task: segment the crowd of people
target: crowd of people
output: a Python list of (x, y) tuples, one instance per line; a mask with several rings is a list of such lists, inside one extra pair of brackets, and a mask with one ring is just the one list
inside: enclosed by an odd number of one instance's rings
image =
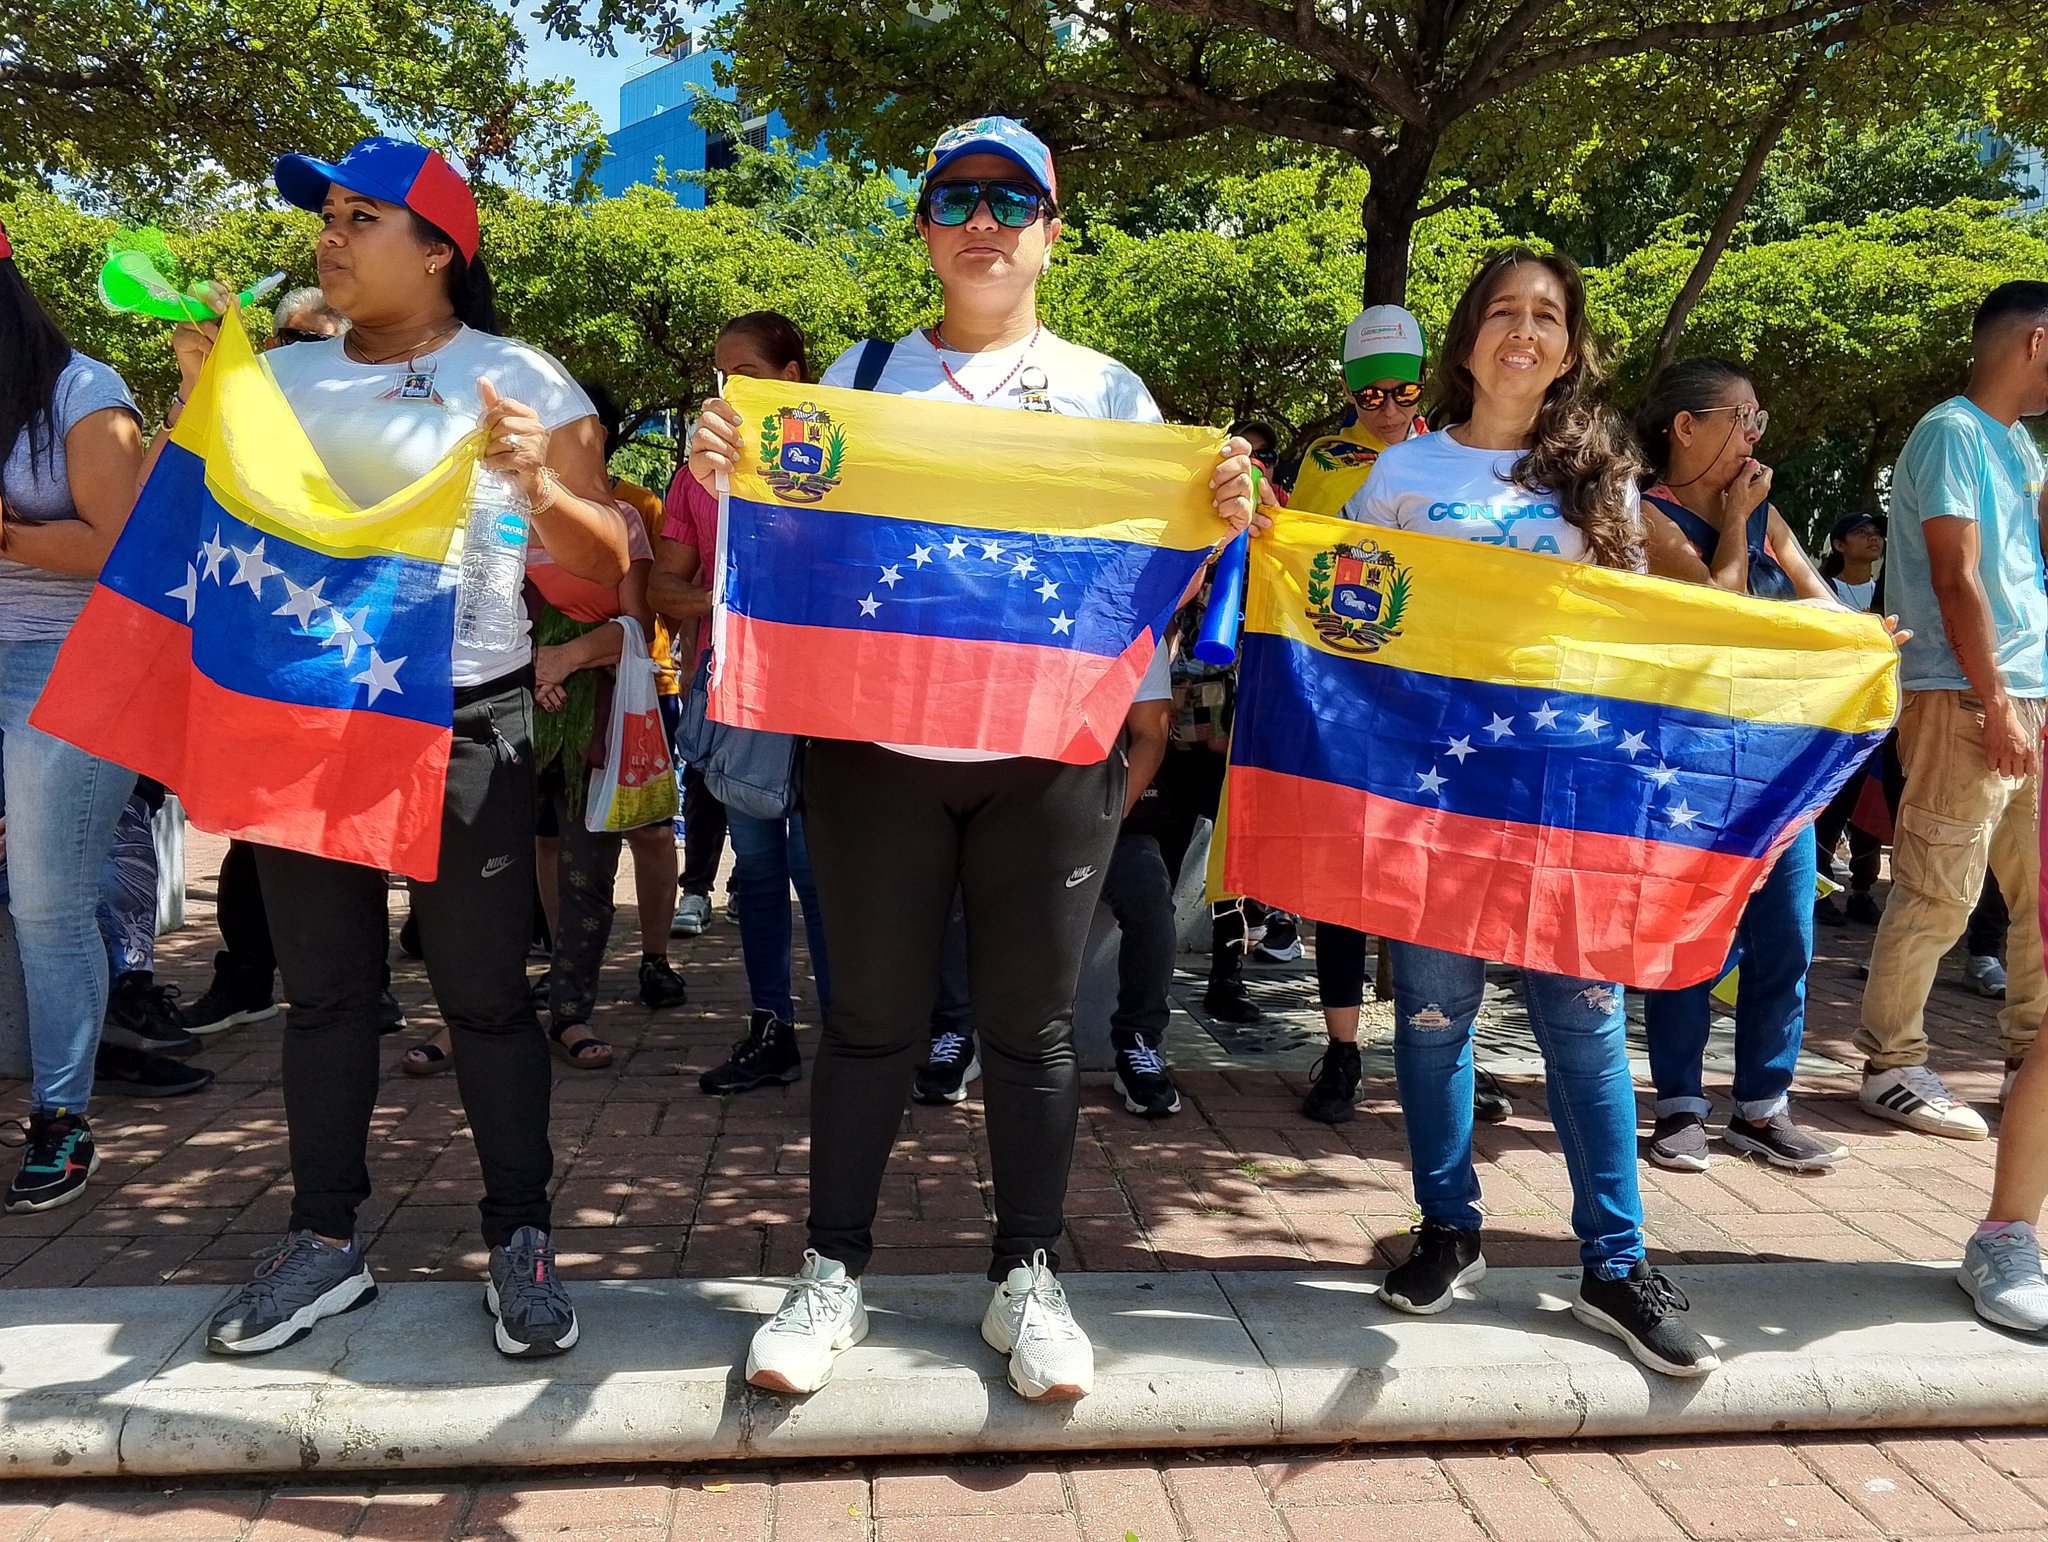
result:
[[(641, 1002), (658, 1011), (687, 999), (669, 944), (706, 929), (726, 840), (750, 1009), (743, 1037), (701, 1085), (720, 1097), (810, 1079), (810, 1219), (802, 1269), (751, 1344), (746, 1379), (791, 1394), (816, 1390), (869, 1325), (863, 1289), (884, 1173), (908, 1101), (956, 1103), (983, 1084), (995, 1218), (983, 1336), (1027, 1399), (1087, 1394), (1094, 1354), (1059, 1285), (1063, 1207), (1080, 1106), (1073, 1008), (1098, 903), (1120, 924), (1112, 1081), (1132, 1115), (1168, 1119), (1182, 1107), (1167, 1059), (1179, 873), (1219, 798), (1237, 683), (1189, 649), (1209, 594), (1196, 580), (1135, 694), (1119, 749), (1091, 765), (922, 745), (816, 740), (804, 746), (801, 802), (775, 817), (721, 805), (714, 776), (683, 768), (681, 864), (669, 821), (620, 835), (589, 832), (582, 800), (610, 674), (637, 637), (651, 639), (671, 735), (712, 662), (721, 485), (743, 458), (739, 414), (708, 400), (665, 499), (610, 473), (622, 416), (603, 387), (500, 331), (470, 189), (434, 151), (377, 137), (331, 163), (289, 154), (276, 164), (279, 194), (318, 215), (317, 283), (278, 304), (269, 368), (336, 483), (363, 506), (413, 482), (476, 430), (497, 494), (482, 539), (520, 514), (524, 582), (502, 583), (465, 559), (453, 649), (454, 730), (436, 879), (412, 882), (400, 947), (422, 959), (445, 1030), (400, 1057), (410, 1075), (453, 1071), (479, 1161), (495, 1343), (508, 1356), (562, 1353), (580, 1330), (551, 1251), (550, 1048), (574, 1074), (613, 1063), (591, 1022), (621, 852), (635, 861)], [(1750, 894), (1736, 941), (1735, 1066), (1721, 1145), (1792, 1171), (1826, 1171), (1845, 1151), (1792, 1110), (1816, 926), (1875, 925), (1863, 1010), (1861, 1106), (1876, 1117), (1944, 1137), (1983, 1139), (1987, 1123), (1929, 1069), (1923, 1009), (1941, 956), (1968, 930), (1973, 985), (1998, 997), (2005, 1105), (1996, 1193), (1958, 1277), (1984, 1317), (2023, 1331), (2048, 1331), (2048, 1293), (2034, 1231), (2048, 1186), (2048, 1077), (2027, 1056), (2048, 1000), (2039, 927), (2041, 745), (2048, 672), (2041, 457), (2021, 420), (2048, 412), (2048, 283), (2005, 283), (1977, 311), (1966, 390), (1928, 412), (1900, 451), (1888, 512), (1838, 519), (1817, 562), (1773, 499), (1763, 390), (1739, 360), (1682, 359), (1651, 380), (1630, 424), (1607, 407), (1583, 282), (1568, 258), (1514, 247), (1480, 263), (1434, 352), (1407, 309), (1369, 307), (1342, 337), (1343, 419), (1290, 459), (1269, 424), (1241, 422), (1220, 438), (1209, 490), (1219, 543), (1302, 510), (1793, 603), (1895, 615), (1905, 704), (1896, 732)], [(176, 327), (181, 391), (153, 438), (119, 377), (73, 349), (24, 283), (0, 235), (0, 745), (7, 886), (26, 1000), (30, 1105), (6, 1210), (33, 1213), (76, 1200), (99, 1160), (88, 1115), (95, 1090), (174, 1096), (207, 1083), (188, 1058), (213, 1034), (289, 1012), (282, 1038), (293, 1206), (286, 1238), (208, 1324), (214, 1352), (261, 1354), (376, 1295), (357, 1225), (383, 1036), (407, 1026), (391, 994), (385, 873), (304, 853), (235, 842), (220, 871), (221, 948), (209, 989), (188, 1005), (153, 978), (155, 786), (30, 727), (28, 714), (208, 356), (219, 322)], [(1394, 1001), (1394, 1063), (1421, 1224), (1379, 1295), (1394, 1310), (1438, 1314), (1486, 1272), (1472, 1129), (1512, 1108), (1472, 1053), (1488, 960), (1282, 914), (1245, 895), (1213, 907), (1207, 1013), (1252, 1022), (1244, 959), (1299, 957), (1310, 924), (1327, 1039), (1301, 1114), (1332, 1125), (1354, 1117), (1366, 990)], [(940, 138), (916, 187), (916, 225), (944, 299), (933, 325), (853, 346), (818, 376), (822, 385), (1000, 409), (1160, 422), (1141, 375), (1044, 327), (1037, 289), (1063, 231), (1053, 157), (1021, 123), (984, 117)], [(1718, 1365), (1678, 1285), (1646, 1259), (1638, 1157), (1681, 1173), (1710, 1165), (1714, 1106), (1703, 1077), (1714, 982), (1646, 998), (1653, 1124), (1639, 1132), (1621, 983), (1524, 971), (1520, 983), (1568, 1173), (1583, 1270), (1572, 1311), (1662, 1374), (1699, 1377)], [(812, 379), (805, 337), (786, 316), (735, 315), (715, 340), (720, 378)], [(817, 1033), (800, 1037), (792, 888), (805, 926)], [(1893, 849), (1888, 901), (1875, 894), (1884, 843)], [(1846, 841), (1847, 907), (1831, 898)]]

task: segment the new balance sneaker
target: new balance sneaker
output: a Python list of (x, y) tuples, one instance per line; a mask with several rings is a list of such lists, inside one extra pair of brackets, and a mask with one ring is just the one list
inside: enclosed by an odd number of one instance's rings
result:
[(1580, 1322), (1621, 1339), (1640, 1363), (1667, 1376), (1700, 1377), (1719, 1367), (1719, 1357), (1705, 1339), (1684, 1324), (1681, 1314), (1689, 1308), (1689, 1301), (1675, 1283), (1639, 1259), (1628, 1275), (1617, 1279), (1605, 1279), (1589, 1269), (1583, 1271), (1580, 1286), (1570, 1309)]
[(188, 1030), (176, 1002), (176, 987), (157, 985), (151, 972), (132, 971), (121, 974), (111, 985), (102, 1029), (101, 1042), (147, 1053), (184, 1057), (199, 1052), (203, 1041)]
[(8, 1214), (36, 1213), (60, 1207), (76, 1199), (100, 1164), (91, 1132), (84, 1116), (61, 1109), (32, 1111), (28, 1122), (8, 1121), (25, 1136), (21, 1166), (6, 1193), (5, 1209)]
[(768, 1390), (802, 1394), (816, 1391), (829, 1381), (838, 1354), (865, 1338), (869, 1326), (858, 1279), (848, 1277), (842, 1264), (806, 1249), (803, 1266), (773, 1317), (753, 1335), (745, 1369), (748, 1384)]
[(685, 937), (702, 935), (710, 923), (711, 911), (709, 896), (685, 892), (680, 899), (672, 922), (671, 935)]
[(1324, 1054), (1311, 1069), (1311, 1088), (1302, 1105), (1303, 1114), (1316, 1121), (1333, 1125), (1350, 1121), (1355, 1117), (1357, 1096), (1362, 1080), (1362, 1055), (1358, 1043), (1330, 1040)]
[(1264, 1014), (1251, 998), (1241, 978), (1211, 979), (1203, 999), (1204, 1010), (1217, 1021), (1243, 1025), (1255, 1024), (1263, 1020)]
[(1971, 1140), (1987, 1138), (1988, 1124), (1965, 1102), (1955, 1097), (1936, 1074), (1922, 1064), (1866, 1073), (1857, 1099), (1865, 1112), (1914, 1129), (1951, 1138)]
[(727, 1061), (700, 1076), (700, 1089), (706, 1093), (720, 1096), (741, 1093), (771, 1084), (792, 1084), (802, 1077), (801, 1059), (793, 1024), (777, 1020), (771, 1012), (757, 1009), (751, 1013), (748, 1035), (738, 1042)]
[(1976, 994), (1987, 999), (2004, 1000), (2007, 993), (2007, 974), (2003, 964), (1996, 956), (1974, 955), (1967, 959), (1963, 972), (1966, 986)]
[(374, 1300), (378, 1290), (368, 1268), (361, 1240), (337, 1248), (307, 1229), (291, 1233), (280, 1248), (258, 1265), (253, 1277), (212, 1319), (207, 1332), (207, 1347), (215, 1353), (249, 1355), (277, 1350), (306, 1336), (320, 1319), (353, 1310)]
[(2009, 1223), (1995, 1231), (1976, 1233), (1967, 1244), (1957, 1276), (1958, 1285), (1971, 1297), (1980, 1316), (1995, 1324), (2020, 1331), (2037, 1333), (2048, 1329), (2048, 1279), (2044, 1279), (2038, 1239), (2033, 1228), (2022, 1223)]
[(1825, 1171), (1833, 1167), (1847, 1152), (1846, 1146), (1838, 1142), (1819, 1138), (1796, 1124), (1787, 1110), (1781, 1110), (1766, 1120), (1752, 1121), (1732, 1115), (1721, 1137), (1726, 1145), (1743, 1153), (1761, 1156), (1771, 1165), (1794, 1171)]
[(563, 1353), (576, 1343), (580, 1332), (576, 1316), (556, 1269), (554, 1249), (547, 1233), (528, 1225), (517, 1230), (506, 1244), (491, 1248), (484, 1304), (495, 1320), (494, 1339), (499, 1352), (512, 1357), (541, 1357)]
[(1687, 1172), (1704, 1172), (1710, 1164), (1709, 1144), (1704, 1119), (1696, 1113), (1679, 1112), (1657, 1118), (1647, 1150), (1651, 1163), (1668, 1170)]
[(1302, 957), (1304, 950), (1300, 937), (1299, 921), (1288, 913), (1269, 910), (1264, 938), (1251, 951), (1251, 956), (1257, 960), (1270, 963), (1283, 963), (1292, 962)]
[(1029, 1400), (1074, 1399), (1086, 1396), (1092, 1388), (1093, 1352), (1087, 1336), (1075, 1321), (1061, 1285), (1048, 1266), (1044, 1250), (1038, 1250), (1028, 1266), (1013, 1267), (997, 1289), (980, 1325), (983, 1341), (1009, 1358), (1008, 1381), (1014, 1391)]
[(1114, 1073), (1113, 1085), (1128, 1111), (1146, 1118), (1162, 1118), (1178, 1113), (1182, 1105), (1177, 1090), (1167, 1073), (1165, 1062), (1157, 1050), (1141, 1041), (1113, 1046)]
[(687, 990), (684, 980), (675, 972), (667, 958), (643, 955), (639, 968), (638, 979), (639, 999), (644, 1006), (658, 1010), (680, 1006), (687, 1001)]
[(1491, 1073), (1475, 1067), (1474, 1080), (1473, 1115), (1477, 1123), (1501, 1123), (1506, 1121), (1512, 1113), (1512, 1101)]
[(1394, 1308), (1414, 1315), (1435, 1315), (1453, 1304), (1456, 1287), (1475, 1283), (1486, 1274), (1479, 1229), (1465, 1230), (1426, 1220), (1414, 1229), (1417, 1239), (1407, 1260), (1390, 1271), (1380, 1290), (1381, 1299)]
[(982, 1073), (975, 1035), (945, 1030), (932, 1039), (927, 1062), (917, 1072), (913, 1094), (917, 1102), (934, 1105), (956, 1104), (966, 1099), (968, 1084), (980, 1078)]
[(272, 994), (273, 971), (258, 971), (238, 964), (228, 951), (216, 953), (213, 980), (204, 994), (192, 1005), (182, 1009), (183, 1025), (189, 1033), (206, 1036), (240, 1025), (266, 1020), (278, 1015), (280, 1009)]
[(174, 1097), (197, 1093), (213, 1083), (217, 1074), (210, 1069), (190, 1065), (162, 1056), (104, 1042), (95, 1054), (94, 1086), (95, 1096)]

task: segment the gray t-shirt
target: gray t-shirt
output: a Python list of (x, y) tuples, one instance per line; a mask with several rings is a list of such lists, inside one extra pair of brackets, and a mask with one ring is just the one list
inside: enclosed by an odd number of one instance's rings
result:
[[(130, 393), (118, 375), (105, 364), (75, 352), (56, 382), (50, 415), (51, 441), (31, 457), (31, 436), (26, 430), (18, 437), (0, 470), (0, 497), (4, 497), (6, 521), (18, 523), (41, 523), (78, 519), (70, 488), (65, 440), (72, 428), (96, 411), (120, 407), (140, 418)], [(93, 588), (92, 578), (62, 576), (0, 557), (0, 641), (62, 641), (77, 618)]]

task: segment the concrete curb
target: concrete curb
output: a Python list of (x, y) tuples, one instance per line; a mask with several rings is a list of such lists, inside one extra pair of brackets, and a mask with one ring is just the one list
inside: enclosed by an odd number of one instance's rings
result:
[(736, 1379), (750, 1333), (780, 1297), (774, 1282), (720, 1280), (588, 1283), (576, 1289), (584, 1340), (566, 1358), (510, 1362), (491, 1349), (478, 1286), (389, 1285), (373, 1307), (326, 1323), (303, 1343), (261, 1359), (234, 1362), (206, 1355), (197, 1329), (224, 1292), (202, 1287), (0, 1291), (0, 1472), (16, 1477), (233, 1474), (1222, 1445), (1679, 1434), (2048, 1423), (2048, 1345), (1981, 1325), (1944, 1265), (1774, 1263), (1684, 1269), (1694, 1323), (1722, 1348), (1723, 1369), (1694, 1383), (1653, 1376), (1568, 1314), (1575, 1270), (1513, 1269), (1489, 1273), (1477, 1297), (1436, 1319), (1403, 1318), (1379, 1305), (1365, 1276), (1307, 1271), (1068, 1275), (1066, 1286), (1097, 1347), (1096, 1392), (1077, 1404), (1038, 1408), (1015, 1397), (976, 1331), (988, 1286), (951, 1277), (871, 1278), (866, 1289), (874, 1329), (820, 1394), (801, 1400), (754, 1392)]

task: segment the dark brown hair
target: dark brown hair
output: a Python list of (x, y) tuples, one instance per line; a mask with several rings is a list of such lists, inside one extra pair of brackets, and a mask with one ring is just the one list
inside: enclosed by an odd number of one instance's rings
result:
[(1641, 467), (1621, 422), (1590, 398), (1603, 375), (1588, 321), (1584, 283), (1577, 265), (1567, 256), (1516, 246), (1496, 254), (1479, 269), (1458, 302), (1446, 329), (1429, 417), (1435, 431), (1471, 421), (1477, 387), (1468, 364), (1495, 288), (1510, 269), (1526, 262), (1544, 267), (1557, 279), (1566, 299), (1566, 326), (1572, 362), (1547, 389), (1535, 423), (1531, 448), (1516, 460), (1511, 480), (1527, 492), (1549, 492), (1557, 498), (1563, 518), (1586, 536), (1591, 561), (1606, 567), (1637, 570), (1642, 566), (1642, 529), (1631, 494)]
[(780, 313), (767, 310), (757, 310), (734, 317), (725, 324), (719, 334), (720, 341), (729, 336), (743, 336), (752, 340), (769, 363), (779, 369), (793, 363), (798, 367), (800, 380), (807, 382), (811, 379), (805, 341), (799, 328), (791, 319)]

